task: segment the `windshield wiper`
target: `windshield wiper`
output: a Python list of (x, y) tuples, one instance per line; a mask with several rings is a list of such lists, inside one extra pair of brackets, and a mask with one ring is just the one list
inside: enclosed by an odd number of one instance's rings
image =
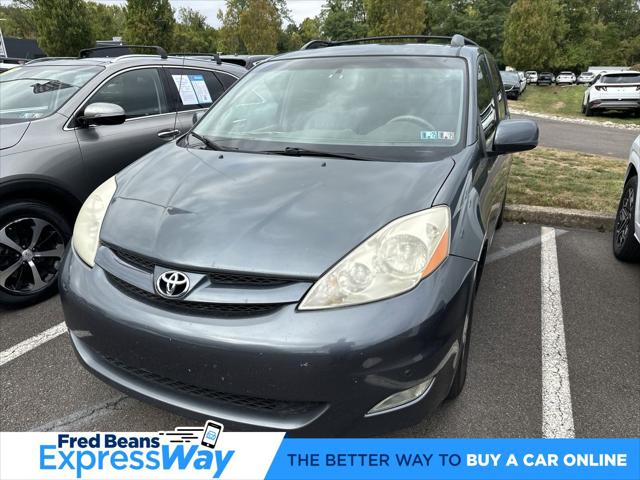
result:
[(270, 150), (255, 152), (258, 153), (279, 155), (298, 156), (307, 156), (326, 157), (359, 160), (372, 160), (367, 158), (350, 153), (331, 152), (327, 151), (314, 150), (296, 147), (287, 147), (281, 150)]
[(204, 136), (192, 131), (188, 134), (194, 137), (201, 142), (209, 149), (213, 150), (222, 151), (231, 150), (228, 148), (224, 148), (215, 142), (211, 140), (210, 140)]

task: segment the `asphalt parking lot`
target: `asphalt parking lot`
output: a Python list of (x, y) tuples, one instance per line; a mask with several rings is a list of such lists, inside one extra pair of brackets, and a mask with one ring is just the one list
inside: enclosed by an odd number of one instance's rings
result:
[[(542, 437), (557, 429), (579, 437), (640, 437), (640, 265), (627, 265), (613, 259), (610, 234), (576, 230), (547, 229), (537, 225), (505, 224), (494, 240), (476, 302), (467, 386), (459, 399), (445, 404), (420, 424), (393, 434), (397, 436), (442, 437)], [(0, 359), (1, 431), (51, 430), (82, 431), (102, 430), (123, 431), (156, 431), (181, 425), (198, 424), (125, 396), (91, 376), (78, 364), (62, 327), (55, 328), (63, 319), (58, 297), (20, 311), (0, 311)]]
[(620, 159), (626, 161), (629, 157), (630, 147), (635, 139), (640, 133), (640, 129), (624, 129), (611, 126), (583, 124), (569, 121), (561, 121), (535, 117), (529, 117), (519, 114), (512, 114), (513, 118), (530, 118), (538, 124), (540, 131), (539, 145), (566, 150), (578, 151)]

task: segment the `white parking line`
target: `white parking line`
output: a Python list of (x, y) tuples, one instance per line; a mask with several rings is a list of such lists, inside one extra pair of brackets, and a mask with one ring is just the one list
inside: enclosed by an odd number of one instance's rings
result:
[(542, 347), (542, 434), (543, 438), (573, 438), (575, 434), (573, 418), (562, 308), (555, 230), (548, 227), (541, 227), (541, 317), (542, 327), (541, 331)]
[[(548, 232), (540, 236), (537, 236), (528, 240), (520, 242), (511, 246), (502, 248), (488, 255), (486, 259), (487, 264), (510, 256), (521, 251), (531, 248), (540, 244), (549, 236), (553, 236), (554, 232)], [(560, 236), (568, 232), (565, 230), (556, 229), (555, 234), (556, 236)]]
[(61, 322), (53, 327), (21, 342), (1, 352), (0, 353), (0, 366), (1, 366), (30, 351), (42, 344), (64, 333), (67, 329), (65, 323)]

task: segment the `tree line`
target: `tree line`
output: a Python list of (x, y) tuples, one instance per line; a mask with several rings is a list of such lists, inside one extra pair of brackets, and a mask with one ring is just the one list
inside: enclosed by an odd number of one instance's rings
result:
[(275, 53), (297, 49), (310, 40), (318, 38), (341, 40), (368, 36), (410, 34), (450, 35), (459, 32), (487, 48), (501, 64), (521, 69), (563, 69), (582, 70), (591, 65), (631, 65), (640, 63), (640, 3), (636, 0), (326, 0), (319, 15), (296, 24), (291, 18), (286, 0), (226, 0), (224, 9), (218, 11), (219, 28), (211, 27), (202, 14), (190, 8), (180, 8), (176, 13), (168, 0), (128, 0), (124, 6), (106, 5), (84, 0), (14, 0), (12, 4), (0, 7), (0, 17), (5, 19), (1, 26), (5, 35), (38, 39), (40, 46), (51, 56), (75, 56), (79, 49), (93, 46), (96, 40), (107, 40), (119, 35), (129, 44), (158, 45), (175, 52)]

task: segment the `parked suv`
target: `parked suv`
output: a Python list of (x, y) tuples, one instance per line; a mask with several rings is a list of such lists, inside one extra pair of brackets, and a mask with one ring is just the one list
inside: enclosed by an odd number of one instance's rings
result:
[(555, 80), (557, 85), (573, 85), (576, 81), (576, 77), (574, 73), (569, 71), (563, 71), (558, 74), (558, 75)]
[(120, 389), (186, 414), (222, 420), (228, 427), (263, 428), (329, 435), (369, 428), (378, 431), (416, 422), (439, 403), (460, 394), (466, 378), (474, 297), (491, 239), (501, 223), (512, 152), (536, 147), (538, 126), (530, 120), (511, 120), (499, 71), (490, 53), (458, 34), (443, 45), (428, 43), (442, 38), (417, 36), (335, 42), (315, 40), (302, 50), (274, 57), (256, 66), (209, 110), (189, 133), (152, 152), (101, 185), (81, 208), (60, 277), (61, 297), (72, 344), (86, 368)]
[(506, 94), (509, 99), (518, 100), (523, 90), (521, 80), (518, 72), (512, 71), (500, 71), (500, 75), (503, 83)]
[(582, 105), (582, 112), (587, 116), (592, 116), (595, 111), (614, 110), (627, 110), (640, 112), (640, 72), (630, 71), (625, 72), (605, 73), (598, 75), (584, 93)]
[(555, 80), (555, 76), (550, 72), (543, 72), (538, 75), (537, 84), (540, 85), (551, 85)]
[(525, 74), (527, 81), (527, 83), (536, 84), (537, 84), (538, 80), (538, 72), (536, 71), (526, 71)]
[(243, 68), (207, 60), (171, 57), (161, 51), (156, 55), (130, 55), (113, 58), (86, 58), (34, 61), (0, 75), (0, 304), (18, 306), (42, 299), (54, 292), (59, 264), (66, 245), (71, 235), (71, 227), (81, 203), (96, 186), (147, 152), (172, 140), (191, 127), (194, 112), (204, 111), (232, 84), (247, 71)]

